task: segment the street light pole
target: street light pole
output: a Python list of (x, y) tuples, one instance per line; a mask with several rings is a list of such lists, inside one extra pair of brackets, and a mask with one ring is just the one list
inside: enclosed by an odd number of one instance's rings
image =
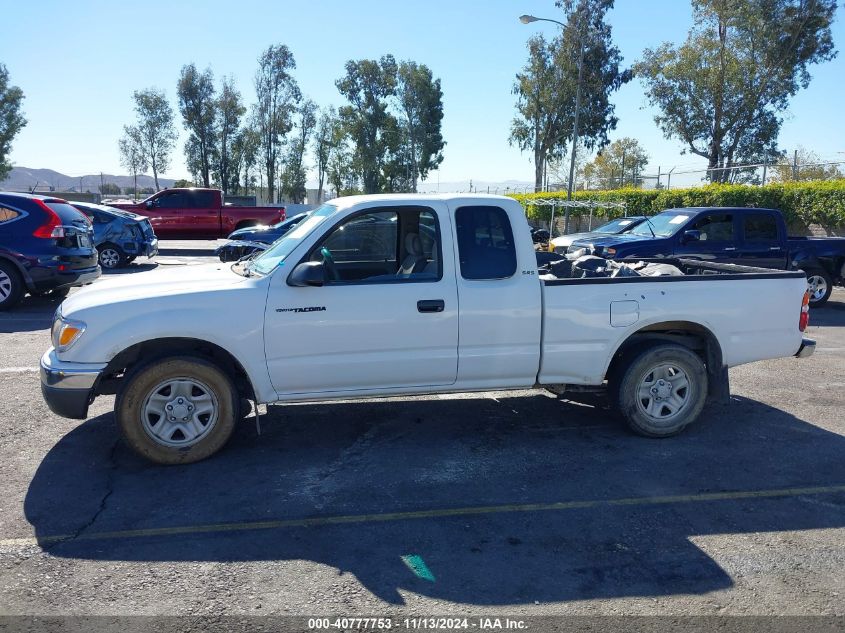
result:
[(579, 135), (579, 120), (581, 101), (582, 83), (584, 59), (584, 47), (585, 49), (583, 30), (580, 39), (580, 45), (575, 107), (574, 117), (573, 136), (569, 178), (567, 200), (572, 200), (575, 166), (578, 137)]
[[(572, 148), (570, 160), (570, 169), (567, 193), (567, 200), (571, 200), (573, 192), (577, 145), (579, 134), (579, 118), (581, 107), (581, 101), (585, 46), (585, 30), (580, 22), (584, 16), (582, 15), (579, 21), (580, 33), (578, 71), (578, 76), (576, 88), (576, 96), (574, 118)], [(555, 23), (565, 30), (569, 26), (557, 20), (544, 18), (540, 18), (530, 15), (523, 15), (518, 18), (523, 24), (527, 24), (538, 21), (543, 21)], [(579, 11), (583, 9), (579, 6)]]

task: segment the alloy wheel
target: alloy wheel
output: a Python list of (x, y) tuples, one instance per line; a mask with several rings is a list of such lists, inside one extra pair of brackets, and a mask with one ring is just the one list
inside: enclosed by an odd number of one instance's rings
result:
[(120, 260), (120, 254), (113, 248), (106, 248), (100, 252), (99, 257), (101, 266), (109, 269), (117, 267)]
[(12, 281), (8, 274), (4, 271), (0, 269), (0, 302), (3, 302), (7, 300), (11, 294), (12, 290)]
[(820, 275), (810, 275), (807, 280), (808, 282), (808, 286), (811, 301), (818, 301), (824, 298), (828, 290), (828, 284), (824, 277)]
[(182, 377), (164, 381), (152, 389), (145, 399), (142, 408), (142, 418), (143, 428), (152, 439), (161, 445), (173, 448), (188, 447), (195, 444), (209, 433), (216, 423), (219, 415), (219, 405), (215, 394), (207, 385), (193, 378)]

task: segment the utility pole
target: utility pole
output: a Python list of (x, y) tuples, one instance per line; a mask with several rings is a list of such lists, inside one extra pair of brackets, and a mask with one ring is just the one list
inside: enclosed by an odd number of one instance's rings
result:
[[(581, 106), (581, 100), (585, 45), (585, 31), (583, 22), (584, 18), (583, 13), (583, 3), (579, 9), (580, 14), (579, 21), (580, 40), (579, 51), (578, 74), (576, 93), (572, 147), (568, 188), (567, 199), (570, 202), (572, 198), (576, 153), (579, 133), (579, 118)], [(567, 208), (567, 222), (568, 220), (568, 206)]]
[(793, 173), (793, 180), (797, 181), (798, 179), (798, 151), (797, 148), (794, 152), (793, 167), (792, 171)]
[(624, 188), (625, 184), (625, 165), (626, 151), (624, 146), (622, 150), (621, 169), (621, 175), (620, 188)]
[(655, 187), (655, 189), (660, 189), (661, 168), (660, 165), (659, 167), (658, 165), (657, 179), (657, 183)]

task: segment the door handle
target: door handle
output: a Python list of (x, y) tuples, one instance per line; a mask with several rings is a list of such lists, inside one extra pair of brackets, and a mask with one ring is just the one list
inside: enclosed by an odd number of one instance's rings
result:
[(417, 302), (417, 308), (420, 313), (437, 313), (445, 311), (445, 300), (421, 300)]
[(781, 247), (777, 246), (773, 247), (770, 247), (769, 250), (772, 251), (780, 251), (781, 249)]
[(736, 251), (736, 247), (726, 247), (722, 250), (727, 251)]

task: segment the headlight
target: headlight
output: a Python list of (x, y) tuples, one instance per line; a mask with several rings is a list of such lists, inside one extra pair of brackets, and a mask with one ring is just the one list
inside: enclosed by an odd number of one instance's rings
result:
[(614, 256), (617, 252), (615, 248), (609, 247), (607, 247), (603, 249), (603, 254), (610, 257)]
[(52, 343), (58, 352), (62, 352), (71, 347), (79, 338), (84, 332), (87, 325), (83, 322), (64, 318), (57, 310), (51, 330), (51, 337)]

